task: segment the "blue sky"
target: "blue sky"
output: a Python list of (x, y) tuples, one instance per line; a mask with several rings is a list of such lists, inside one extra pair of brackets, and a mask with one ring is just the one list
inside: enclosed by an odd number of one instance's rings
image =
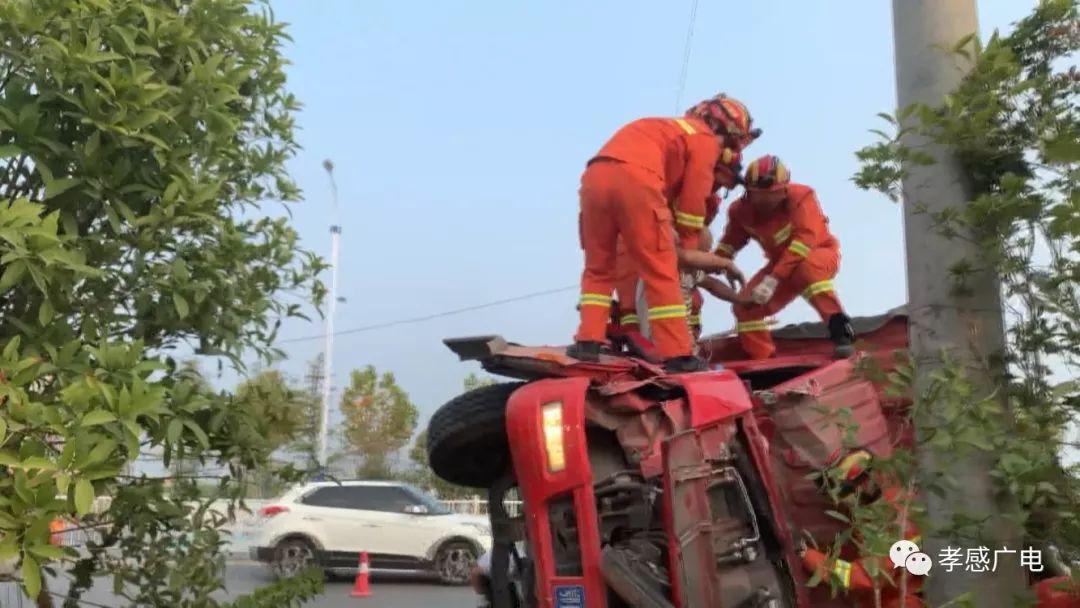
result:
[[(289, 87), (305, 105), (299, 117), (301, 151), (289, 166), (308, 199), (292, 209), (305, 246), (329, 258), (330, 199), (322, 159), (334, 160), (341, 204), (342, 245), (337, 328), (346, 329), (448, 310), (577, 283), (582, 263), (577, 237), (577, 186), (584, 163), (619, 126), (638, 117), (674, 114), (691, 1), (497, 2), (274, 0), (276, 18), (291, 24)], [(851, 315), (874, 314), (905, 302), (901, 211), (885, 198), (857, 190), (849, 180), (857, 166), (852, 152), (873, 139), (868, 129), (881, 126), (875, 114), (895, 106), (890, 2), (858, 0), (705, 2), (698, 9), (686, 82), (679, 110), (721, 90), (746, 102), (765, 135), (746, 151), (748, 160), (767, 153), (780, 155), (796, 180), (815, 187), (843, 249), (838, 291)], [(421, 409), (423, 419), (460, 390), (462, 377), (477, 367), (461, 363), (440, 343), (443, 337), (496, 333), (522, 343), (566, 343), (576, 326), (575, 292), (571, 291), (417, 324), (337, 337), (334, 356), (337, 380), (346, 378), (349, 369), (369, 364), (393, 373)], [(986, 0), (979, 2), (982, 32), (1007, 25), (1031, 11), (1034, 0)], [(290, 358), (279, 366), (297, 377), (322, 347), (321, 339), (283, 344)], [(727, 305), (707, 302), (704, 315), (705, 333), (727, 330), (733, 322)], [(321, 334), (321, 321), (286, 323), (282, 339)], [(779, 316), (785, 322), (813, 319), (813, 310), (799, 300)], [(763, 260), (753, 245), (737, 258), (746, 272), (753, 273)]]

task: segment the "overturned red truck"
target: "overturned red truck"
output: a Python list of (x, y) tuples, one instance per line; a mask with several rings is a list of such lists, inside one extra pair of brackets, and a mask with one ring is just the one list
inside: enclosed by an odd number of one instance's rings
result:
[[(526, 347), (492, 336), (446, 340), (446, 344), (464, 360), (476, 360), (491, 373), (524, 381), (481, 387), (453, 399), (434, 414), (428, 428), (428, 455), (433, 470), (447, 481), (488, 491), (494, 540), (491, 569), (493, 606), (552, 608), (790, 608), (868, 605), (850, 571), (860, 557), (848, 546), (817, 575), (836, 578), (841, 584), (808, 585), (815, 568), (807, 567), (806, 542), (828, 548), (847, 525), (829, 514), (835, 501), (810, 474), (836, 467), (854, 452), (872, 458), (889, 456), (898, 445), (911, 445), (913, 435), (905, 413), (910, 400), (891, 396), (855, 369), (863, 358), (875, 359), (879, 370), (888, 371), (907, 347), (907, 318), (901, 309), (883, 315), (852, 320), (862, 351), (851, 359), (835, 360), (827, 329), (820, 323), (789, 326), (774, 331), (778, 356), (766, 360), (746, 361), (734, 337), (706, 338), (702, 344), (714, 371), (670, 376), (654, 363), (630, 356), (604, 356), (595, 364), (568, 358), (562, 348)], [(910, 575), (904, 585), (884, 590), (884, 606), (921, 606), (918, 580)], [(523, 502), (523, 513), (511, 515), (504, 501), (515, 492)]]

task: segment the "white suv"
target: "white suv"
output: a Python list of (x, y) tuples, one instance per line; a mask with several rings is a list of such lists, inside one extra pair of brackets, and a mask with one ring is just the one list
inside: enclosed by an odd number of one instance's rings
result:
[(250, 552), (253, 559), (269, 564), (278, 576), (287, 577), (312, 564), (328, 570), (357, 570), (360, 551), (368, 552), (372, 569), (423, 570), (434, 572), (444, 584), (465, 584), (477, 557), (491, 548), (491, 528), (485, 517), (454, 514), (435, 499), (413, 486), (396, 482), (344, 481), (309, 483), (296, 487), (260, 510), (261, 521), (256, 525), (256, 541)]

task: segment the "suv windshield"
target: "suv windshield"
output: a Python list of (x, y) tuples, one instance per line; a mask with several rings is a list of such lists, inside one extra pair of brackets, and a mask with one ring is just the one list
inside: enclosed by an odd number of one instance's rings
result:
[(453, 512), (436, 499), (418, 488), (410, 485), (403, 485), (402, 488), (415, 498), (421, 504), (425, 506), (428, 510), (428, 514), (435, 515), (443, 515), (450, 514)]

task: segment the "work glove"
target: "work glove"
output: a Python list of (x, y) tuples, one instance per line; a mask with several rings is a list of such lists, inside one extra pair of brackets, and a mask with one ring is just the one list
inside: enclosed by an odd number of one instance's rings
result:
[(756, 304), (763, 305), (771, 299), (775, 291), (778, 284), (778, 279), (770, 275), (764, 277), (760, 283), (751, 291), (751, 298)]

